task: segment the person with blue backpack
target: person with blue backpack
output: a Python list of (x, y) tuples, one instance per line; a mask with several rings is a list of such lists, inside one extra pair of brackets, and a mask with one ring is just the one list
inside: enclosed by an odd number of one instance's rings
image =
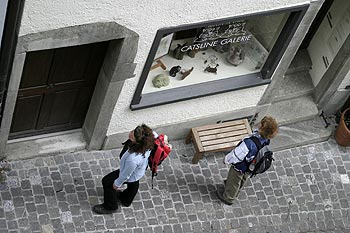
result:
[[(105, 203), (93, 206), (93, 211), (98, 214), (110, 214), (116, 211), (118, 207), (118, 198), (123, 206), (130, 206), (138, 191), (139, 187), (139, 181), (145, 174), (146, 169), (148, 165), (148, 159), (154, 146), (155, 137), (159, 137), (152, 129), (143, 123), (142, 125), (138, 126), (129, 133), (129, 139), (124, 143), (124, 147), (120, 154), (120, 169), (114, 171), (103, 177), (102, 181), (104, 192), (104, 202)], [(123, 184), (126, 184), (127, 188), (123, 191)]]
[(224, 189), (215, 191), (217, 196), (224, 204), (232, 205), (239, 192), (244, 186), (249, 178), (257, 174), (265, 172), (270, 166), (273, 160), (272, 153), (267, 147), (270, 143), (270, 139), (274, 138), (278, 132), (278, 125), (275, 119), (270, 116), (265, 116), (261, 121), (258, 129), (254, 130), (253, 134), (245, 138), (230, 152), (225, 156), (224, 163), (227, 164), (231, 164), (227, 178), (224, 182)]

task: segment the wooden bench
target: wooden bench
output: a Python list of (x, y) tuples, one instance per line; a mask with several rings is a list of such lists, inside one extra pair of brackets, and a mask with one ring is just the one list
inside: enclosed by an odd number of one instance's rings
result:
[(191, 129), (186, 139), (186, 144), (188, 144), (192, 141), (194, 145), (196, 152), (191, 163), (196, 164), (205, 152), (211, 152), (228, 151), (233, 149), (240, 141), (242, 139), (252, 133), (251, 128), (247, 119), (240, 119), (242, 120), (237, 120), (221, 123), (216, 124), (197, 127)]

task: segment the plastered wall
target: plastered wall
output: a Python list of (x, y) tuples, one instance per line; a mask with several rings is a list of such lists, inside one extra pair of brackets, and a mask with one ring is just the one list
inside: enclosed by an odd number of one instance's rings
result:
[(114, 21), (139, 34), (139, 44), (135, 62), (138, 64), (135, 70), (135, 77), (126, 81), (115, 107), (111, 121), (106, 135), (113, 135), (127, 132), (136, 125), (143, 122), (155, 128), (161, 128), (167, 125), (175, 125), (182, 122), (191, 121), (222, 114), (226, 115), (237, 110), (256, 106), (267, 86), (262, 86), (180, 102), (141, 110), (131, 111), (129, 106), (156, 32), (159, 28), (182, 25), (221, 18), (237, 16), (257, 12), (295, 6), (311, 2), (303, 0), (237, 0), (207, 1), (181, 0), (173, 1), (163, 0), (155, 1), (95, 0), (26, 0), (20, 32), (20, 36), (58, 28), (96, 22)]

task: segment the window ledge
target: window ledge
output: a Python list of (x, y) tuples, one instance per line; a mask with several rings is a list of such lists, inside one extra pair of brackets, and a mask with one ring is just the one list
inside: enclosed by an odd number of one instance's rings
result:
[(150, 93), (145, 94), (141, 95), (141, 99), (139, 103), (130, 105), (131, 110), (135, 110), (157, 106), (176, 102), (201, 97), (217, 94), (225, 92), (232, 91), (268, 84), (272, 81), (269, 79), (264, 79), (260, 78), (260, 73), (251, 74), (219, 80), (197, 84), (179, 88), (175, 88), (167, 90)]

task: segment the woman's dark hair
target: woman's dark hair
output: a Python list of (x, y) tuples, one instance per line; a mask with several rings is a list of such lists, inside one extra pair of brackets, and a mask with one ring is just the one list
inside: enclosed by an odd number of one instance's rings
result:
[(147, 126), (148, 125), (143, 124), (139, 126), (137, 126), (134, 130), (134, 135), (136, 142), (131, 143), (129, 146), (129, 147), (130, 152), (143, 153), (141, 154), (145, 153), (145, 151), (153, 149), (154, 143), (154, 137), (152, 129)]

